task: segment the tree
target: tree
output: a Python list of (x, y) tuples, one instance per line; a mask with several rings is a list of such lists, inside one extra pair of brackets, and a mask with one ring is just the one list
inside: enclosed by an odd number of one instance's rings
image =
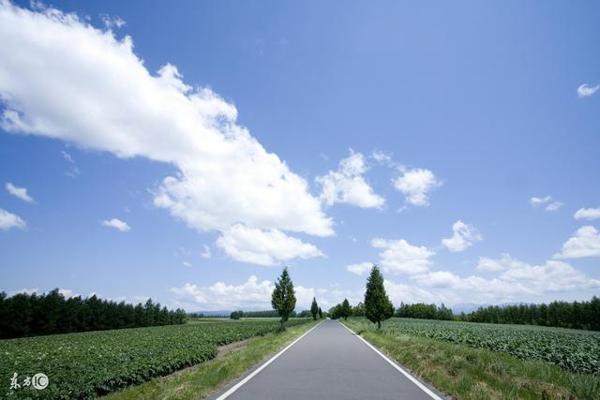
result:
[(346, 320), (351, 314), (351, 307), (346, 297), (342, 303), (341, 310), (341, 316)]
[(238, 320), (243, 317), (243, 311), (232, 311), (230, 315), (230, 319), (237, 320)]
[(312, 315), (314, 320), (316, 320), (319, 309), (318, 305), (315, 298), (313, 296), (313, 300), (312, 302), (310, 311)]
[(272, 306), (278, 313), (281, 318), (280, 322), (282, 331), (285, 327), (285, 323), (295, 308), (296, 301), (293, 283), (288, 272), (287, 267), (285, 267), (281, 275), (275, 284), (275, 288), (272, 294)]
[(367, 281), (364, 305), (366, 317), (372, 322), (378, 324), (378, 330), (381, 326), (381, 322), (391, 317), (394, 312), (394, 308), (385, 291), (383, 277), (376, 265), (374, 265)]
[(323, 317), (323, 313), (321, 307), (318, 307), (319, 320), (320, 319), (324, 318)]

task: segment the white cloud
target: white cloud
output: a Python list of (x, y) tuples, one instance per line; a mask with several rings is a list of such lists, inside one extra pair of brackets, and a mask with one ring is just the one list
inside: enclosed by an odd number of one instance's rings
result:
[(383, 267), (384, 271), (395, 274), (414, 275), (425, 273), (428, 269), (431, 262), (430, 259), (435, 253), (424, 246), (416, 246), (412, 245), (405, 240), (389, 240), (377, 238), (372, 240), (371, 244), (374, 248), (383, 249), (379, 256), (379, 264)]
[[(590, 278), (570, 265), (562, 261), (550, 260), (540, 265), (533, 265), (511, 258), (507, 254), (500, 260), (495, 260), (499, 264), (488, 270), (499, 272), (497, 276), (489, 279), (474, 275), (461, 277), (449, 271), (437, 271), (415, 276), (411, 278), (417, 285), (397, 285), (394, 289), (399, 292), (404, 292), (405, 296), (429, 303), (434, 302), (444, 302), (452, 304), (463, 303), (489, 303), (494, 304), (510, 302), (534, 302), (556, 300), (556, 293), (560, 292), (562, 297), (567, 294), (575, 298), (589, 298), (600, 286), (600, 280)], [(429, 288), (436, 288), (430, 292)], [(407, 302), (406, 298), (402, 301)]]
[(426, 274), (420, 275), (415, 276), (414, 278), (419, 284), (423, 286), (436, 287), (453, 287), (457, 286), (460, 282), (460, 277), (448, 271), (437, 271), (433, 272), (430, 272)]
[(62, 156), (65, 161), (69, 164), (69, 168), (66, 172), (65, 170), (65, 175), (66, 175), (73, 178), (79, 175), (80, 171), (76, 163), (73, 158), (69, 153), (65, 151), (61, 151)]
[(23, 288), (18, 290), (12, 291), (8, 293), (8, 297), (11, 297), (17, 294), (25, 294), (30, 295), (34, 293), (39, 293), (39, 289), (37, 288)]
[(531, 197), (529, 201), (532, 206), (539, 206), (548, 203), (552, 200), (552, 197), (550, 196), (546, 196), (544, 197)]
[(61, 294), (66, 298), (68, 299), (69, 298), (79, 296), (79, 295), (74, 292), (74, 291), (70, 289), (61, 288), (57, 291)]
[(590, 86), (589, 84), (585, 83), (577, 87), (577, 91), (578, 97), (582, 98), (591, 96), (597, 92), (600, 87), (600, 85)]
[[(220, 281), (208, 286), (200, 286), (196, 284), (186, 283), (181, 287), (175, 287), (170, 289), (177, 303), (189, 310), (225, 310), (238, 309), (251, 310), (255, 309), (262, 310), (271, 310), (271, 295), (274, 288), (273, 282), (266, 280), (259, 280), (256, 276), (252, 275), (244, 282), (240, 284), (230, 284)], [(295, 285), (296, 301), (296, 310), (301, 310), (310, 306), (313, 297), (317, 297), (319, 304), (326, 305), (331, 303), (326, 300), (327, 291), (323, 289), (306, 288), (300, 285)]]
[(28, 192), (27, 188), (23, 188), (15, 186), (15, 185), (8, 181), (5, 185), (7, 192), (15, 197), (19, 198), (19, 199), (29, 203), (33, 203), (34, 199), (28, 194)]
[(351, 264), (346, 267), (347, 271), (357, 275), (364, 275), (368, 273), (371, 269), (373, 267), (373, 263), (369, 262), (362, 262), (364, 263)]
[(241, 224), (237, 224), (230, 227), (227, 231), (223, 231), (221, 236), (217, 239), (217, 245), (224, 250), (226, 254), (239, 261), (261, 265), (269, 266), (283, 263), (296, 258), (306, 259), (316, 257), (323, 256), (316, 246), (303, 242), (297, 238), (291, 237), (277, 229), (264, 230), (247, 227)]
[(480, 257), (477, 267), (478, 270), (485, 271), (497, 272), (505, 270), (512, 269), (524, 268), (528, 265), (520, 261), (511, 257), (510, 255), (505, 253), (506, 254), (502, 254), (500, 259), (495, 259), (483, 257)]
[(131, 229), (129, 225), (125, 222), (121, 220), (116, 218), (113, 218), (109, 220), (103, 220), (101, 221), (101, 225), (112, 228), (116, 229), (122, 232), (126, 232), (130, 230)]
[(397, 283), (386, 279), (384, 282), (385, 290), (395, 307), (399, 307), (402, 302), (410, 304), (413, 303), (439, 303), (449, 300), (442, 297), (436, 293), (414, 285), (415, 284), (409, 284)]
[[(172, 176), (165, 178), (155, 191), (154, 205), (165, 209), (192, 228), (201, 231), (216, 230), (226, 234), (233, 225), (243, 223), (247, 228), (271, 232), (275, 230), (299, 232), (320, 236), (333, 235), (332, 220), (322, 211), (320, 200), (310, 194), (307, 182), (295, 173), (275, 154), (267, 152), (248, 130), (236, 123), (237, 108), (209, 89), (193, 87), (185, 83), (175, 66), (166, 63), (155, 75), (147, 70), (142, 60), (135, 55), (131, 37), (117, 40), (112, 32), (94, 28), (74, 15), (51, 9), (34, 13), (2, 1), (0, 8), (0, 93), (4, 108), (0, 121), (2, 129), (15, 133), (33, 134), (62, 140), (84, 148), (109, 152), (121, 158), (141, 157), (174, 165), (178, 171)], [(253, 254), (260, 249), (249, 249)]]
[(585, 219), (588, 220), (600, 219), (600, 207), (596, 208), (584, 208), (580, 209), (574, 214), (574, 218), (577, 220)]
[(371, 158), (381, 165), (387, 166), (388, 167), (392, 167), (396, 166), (396, 164), (393, 160), (390, 154), (389, 154), (382, 151), (376, 150), (371, 153)]
[(380, 208), (385, 202), (384, 198), (376, 194), (363, 176), (368, 170), (364, 157), (361, 153), (355, 153), (351, 152), (350, 156), (341, 160), (337, 170), (333, 171), (329, 171), (326, 175), (317, 177), (316, 182), (320, 184), (322, 188), (320, 198), (325, 204), (330, 205), (337, 203), (345, 203), (357, 206), (363, 208)]
[(561, 252), (554, 255), (554, 259), (563, 259), (589, 257), (600, 257), (600, 234), (596, 228), (588, 225), (589, 226), (584, 226), (578, 229), (572, 237), (571, 237), (563, 244)]
[(529, 201), (532, 206), (535, 207), (546, 206), (543, 208), (547, 211), (556, 211), (561, 208), (564, 204), (559, 201), (553, 201), (552, 197), (548, 195), (544, 197), (531, 197)]
[(478, 231), (474, 226), (466, 224), (459, 220), (452, 225), (453, 234), (451, 238), (442, 238), (442, 244), (449, 250), (453, 252), (460, 252), (471, 246), (474, 242), (481, 241), (482, 237)]
[(122, 18), (118, 16), (114, 17), (111, 16), (106, 14), (101, 14), (100, 17), (103, 23), (107, 29), (114, 29), (114, 28), (118, 29), (123, 27), (127, 24), (126, 23)]
[(556, 211), (561, 208), (564, 204), (563, 203), (558, 201), (554, 201), (547, 205), (545, 208), (546, 211)]
[(210, 259), (212, 256), (211, 250), (209, 246), (205, 245), (203, 245), (203, 250), (200, 255), (202, 258), (206, 259)]
[(417, 206), (425, 206), (429, 205), (429, 192), (434, 189), (442, 185), (442, 182), (437, 179), (433, 172), (427, 169), (416, 168), (402, 171), (402, 174), (393, 181), (395, 188), (405, 195), (407, 203)]
[(187, 267), (192, 267), (192, 264), (191, 263), (187, 261), (183, 261), (182, 264)]
[(0, 230), (8, 230), (12, 228), (25, 229), (26, 225), (25, 221), (18, 216), (0, 208)]

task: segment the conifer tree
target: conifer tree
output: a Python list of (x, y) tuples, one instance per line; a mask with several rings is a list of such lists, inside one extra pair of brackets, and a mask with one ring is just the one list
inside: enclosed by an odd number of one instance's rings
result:
[(389, 318), (393, 315), (394, 309), (392, 304), (387, 295), (385, 290), (383, 277), (376, 265), (374, 265), (367, 281), (364, 305), (366, 317), (373, 323), (377, 323), (378, 329), (381, 327), (381, 322)]
[(319, 309), (318, 305), (315, 298), (313, 296), (313, 299), (310, 310), (314, 320), (316, 320)]
[(341, 310), (341, 316), (346, 320), (351, 314), (351, 307), (346, 297), (342, 303)]
[(278, 313), (281, 318), (280, 322), (282, 331), (285, 327), (284, 325), (295, 308), (296, 301), (293, 283), (288, 272), (287, 267), (285, 267), (281, 275), (275, 284), (275, 288), (272, 294), (272, 306)]

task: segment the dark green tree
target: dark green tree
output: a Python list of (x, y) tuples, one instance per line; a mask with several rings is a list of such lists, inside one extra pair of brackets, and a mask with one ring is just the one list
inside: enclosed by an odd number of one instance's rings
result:
[(320, 319), (324, 318), (323, 317), (323, 313), (321, 307), (318, 307), (319, 320)]
[(346, 297), (342, 303), (341, 310), (341, 315), (346, 321), (349, 315), (350, 316), (352, 311), (351, 307)]
[(278, 313), (281, 318), (280, 322), (282, 331), (285, 327), (285, 323), (295, 308), (296, 301), (293, 283), (289, 275), (287, 267), (285, 267), (281, 275), (275, 284), (275, 288), (272, 294), (272, 306)]
[(315, 298), (313, 298), (313, 299), (310, 310), (314, 320), (316, 320), (319, 309), (318, 305)]
[(394, 312), (394, 308), (385, 291), (383, 277), (376, 265), (374, 265), (367, 281), (364, 305), (366, 317), (373, 323), (377, 323), (378, 329), (381, 327), (381, 322), (391, 317)]

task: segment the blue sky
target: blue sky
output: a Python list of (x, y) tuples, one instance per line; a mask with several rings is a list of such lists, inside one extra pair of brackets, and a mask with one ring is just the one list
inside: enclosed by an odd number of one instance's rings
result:
[(598, 4), (571, 7), (563, 2), (482, 4), (473, 2), (408, 4), (396, 2), (359, 3), (287, 2), (179, 2), (177, 7), (163, 2), (66, 2), (45, 4), (0, 3), (0, 113), (0, 291), (64, 289), (66, 294), (91, 294), (134, 302), (147, 297), (188, 309), (268, 308), (270, 288), (282, 265), (290, 265), (302, 308), (315, 296), (328, 307), (348, 296), (353, 302), (361, 300), (367, 262), (381, 264), (393, 301), (457, 304), (586, 299), (600, 292), (600, 185), (599, 91)]

